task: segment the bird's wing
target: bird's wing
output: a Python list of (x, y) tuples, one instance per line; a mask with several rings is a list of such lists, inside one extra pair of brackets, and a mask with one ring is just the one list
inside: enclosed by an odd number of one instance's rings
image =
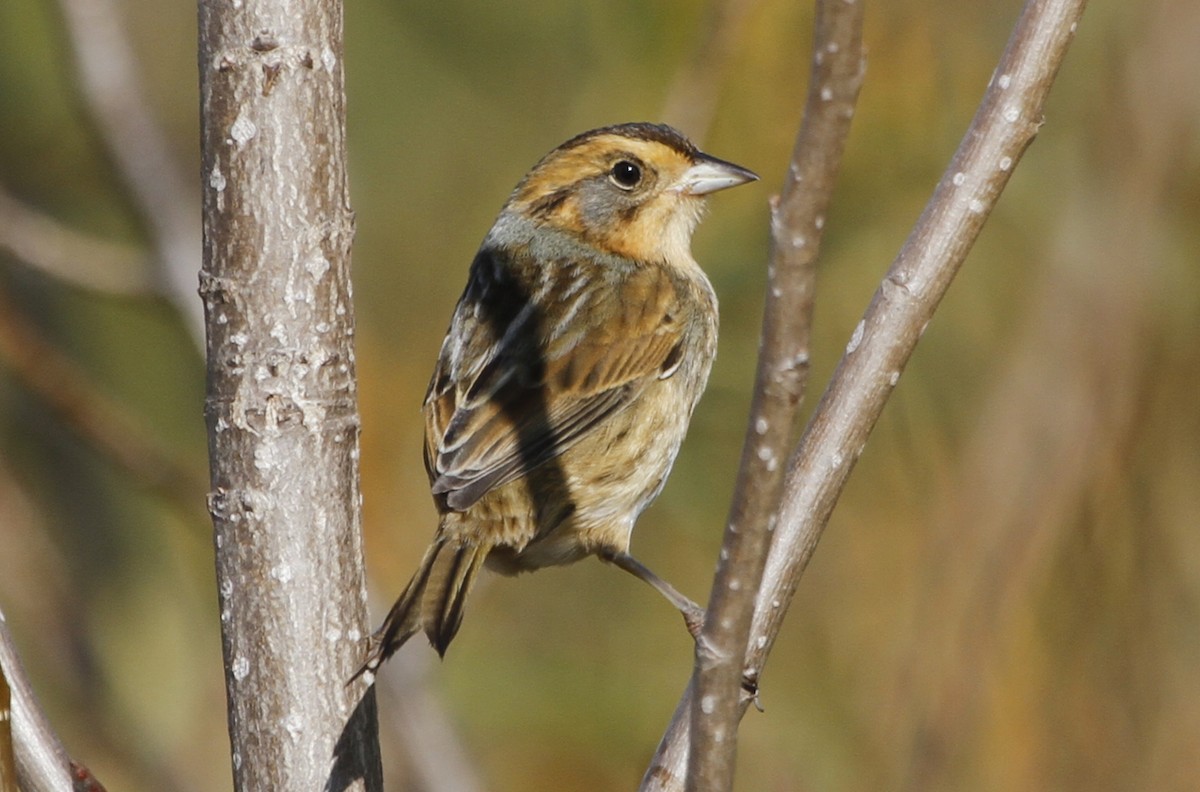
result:
[(426, 435), (425, 456), (434, 495), (445, 495), (449, 508), (465, 510), (491, 489), (518, 478), (563, 453), (607, 419), (629, 406), (652, 380), (670, 375), (679, 362), (683, 327), (678, 289), (661, 267), (636, 267), (629, 261), (623, 272), (603, 271), (568, 260), (540, 264), (495, 251), (482, 251), (473, 265), (470, 283), (457, 307), (425, 400)]

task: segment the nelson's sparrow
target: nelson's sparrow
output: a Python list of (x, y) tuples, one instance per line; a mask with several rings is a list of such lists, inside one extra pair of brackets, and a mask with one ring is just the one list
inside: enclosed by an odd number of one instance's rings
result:
[(424, 459), (440, 521), (418, 570), (377, 631), (364, 671), (374, 671), (418, 630), (443, 654), (461, 624), (464, 602), (482, 565), (509, 575), (596, 555), (648, 581), (681, 610), (694, 635), (704, 618), (701, 609), (629, 555), (630, 534), (636, 519), (663, 487), (711, 368), (717, 345), (717, 301), (708, 279), (690, 254), (690, 242), (707, 194), (757, 179), (751, 171), (702, 153), (678, 131), (663, 125), (632, 123), (591, 130), (569, 140), (541, 159), (515, 188), (474, 258), (465, 290), (455, 309), (424, 402)]

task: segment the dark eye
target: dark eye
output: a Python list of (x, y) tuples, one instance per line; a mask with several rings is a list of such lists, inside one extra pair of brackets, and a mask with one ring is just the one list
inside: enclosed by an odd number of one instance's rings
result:
[(614, 184), (620, 188), (626, 190), (634, 188), (640, 181), (642, 177), (642, 172), (640, 167), (636, 164), (627, 160), (621, 160), (614, 164), (610, 171), (610, 177)]

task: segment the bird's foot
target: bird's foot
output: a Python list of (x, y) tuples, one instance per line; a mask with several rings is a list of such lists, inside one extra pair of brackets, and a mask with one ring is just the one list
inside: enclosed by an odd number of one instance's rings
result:
[(763, 712), (764, 709), (760, 701), (758, 681), (758, 675), (756, 671), (752, 669), (746, 669), (743, 673), (741, 687), (743, 692), (759, 712)]

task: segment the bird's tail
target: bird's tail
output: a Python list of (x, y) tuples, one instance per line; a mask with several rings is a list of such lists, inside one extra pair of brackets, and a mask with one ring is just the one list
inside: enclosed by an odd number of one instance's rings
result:
[(491, 547), (438, 537), (427, 551), (417, 571), (388, 614), (383, 624), (373, 637), (371, 655), (356, 677), (368, 671), (373, 673), (412, 636), (423, 630), (434, 648), (442, 655), (457, 632), (462, 620), (466, 598)]

